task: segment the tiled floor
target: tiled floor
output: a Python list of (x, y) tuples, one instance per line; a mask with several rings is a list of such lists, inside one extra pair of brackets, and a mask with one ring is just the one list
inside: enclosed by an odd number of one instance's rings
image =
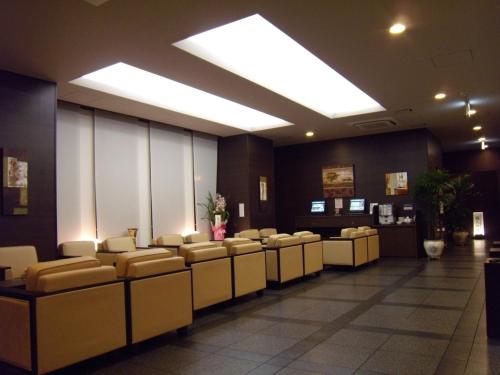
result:
[[(129, 350), (114, 353), (62, 370), (58, 374), (153, 374), (294, 374), (490, 374), (500, 374), (500, 341), (487, 340), (484, 306), (484, 281), (483, 277), (484, 241), (475, 241), (474, 246), (446, 250), (445, 256), (437, 261), (406, 259), (384, 259), (376, 264), (354, 272), (325, 271), (320, 277), (292, 285), (282, 290), (266, 290), (264, 297), (250, 297), (243, 301), (216, 308), (197, 318), (187, 337), (179, 338), (173, 334), (152, 340)], [(0, 366), (0, 374), (16, 374), (20, 372)]]

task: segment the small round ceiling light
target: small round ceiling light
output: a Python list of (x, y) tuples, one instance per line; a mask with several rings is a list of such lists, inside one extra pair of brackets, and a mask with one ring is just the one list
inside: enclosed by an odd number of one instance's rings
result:
[(442, 92), (438, 93), (433, 97), (437, 100), (441, 100), (445, 98), (446, 98), (446, 94)]
[(395, 23), (389, 28), (389, 32), (392, 34), (399, 34), (403, 33), (406, 29), (406, 27), (404, 24), (400, 23)]
[(481, 125), (477, 125), (472, 128), (474, 131), (478, 131), (482, 130), (482, 126)]
[(305, 133), (306, 137), (312, 137), (314, 136), (314, 132), (310, 131), (309, 131)]

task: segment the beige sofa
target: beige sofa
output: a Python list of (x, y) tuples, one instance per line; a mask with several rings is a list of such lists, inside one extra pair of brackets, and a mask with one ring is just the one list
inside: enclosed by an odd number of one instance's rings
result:
[(367, 242), (368, 262), (374, 262), (380, 258), (380, 238), (377, 229), (372, 228), (368, 226), (364, 226), (362, 227), (358, 227), (358, 230), (363, 230), (367, 238)]
[(239, 233), (235, 233), (235, 238), (244, 238), (249, 239), (255, 241), (260, 241), (260, 237), (259, 230), (255, 229), (249, 229), (241, 231)]
[(192, 301), (191, 270), (185, 267), (184, 257), (173, 256), (170, 251), (162, 249), (152, 249), (118, 254), (116, 258), (116, 269), (118, 277), (126, 278), (127, 306), (129, 313), (129, 321), (128, 344), (134, 344), (176, 329), (180, 332), (184, 331), (192, 322)]
[(244, 238), (225, 238), (223, 244), (231, 258), (231, 268), (233, 284), (232, 287), (233, 292), (232, 297), (235, 298), (251, 293), (256, 292), (260, 295), (266, 287), (266, 264), (265, 253), (260, 242), (254, 241)]
[(350, 266), (354, 268), (367, 263), (368, 261), (367, 237), (364, 230), (359, 230), (356, 228), (346, 228), (341, 230), (341, 237), (334, 237), (323, 241), (323, 261), (324, 265), (331, 265)]
[(267, 280), (271, 282), (282, 284), (288, 281), (302, 277), (304, 274), (304, 266), (302, 252), (302, 245), (299, 237), (291, 236), (288, 234), (277, 234), (270, 236), (267, 245), (265, 246), (266, 254), (266, 270)]
[(292, 235), (299, 237), (300, 241), (302, 245), (303, 257), (304, 271), (304, 275), (309, 275), (315, 273), (317, 276), (323, 269), (323, 243), (319, 234), (314, 234), (309, 231), (302, 231), (300, 232), (296, 232)]
[(183, 239), (184, 243), (189, 244), (193, 243), (208, 242), (210, 241), (210, 237), (209, 233), (208, 233), (202, 232), (204, 233), (194, 233), (184, 236)]
[(0, 247), (0, 280), (7, 280), (21, 277), (28, 266), (38, 263), (38, 259), (36, 250), (34, 246), (11, 246), (7, 247)]
[(117, 280), (115, 267), (101, 266), (99, 260), (91, 257), (78, 257), (39, 263), (28, 267), (26, 272), (25, 287), (0, 287), (0, 360), (36, 374), (43, 374), (116, 349), (126, 345), (126, 323), (124, 282)]
[(215, 243), (211, 242), (198, 242), (200, 243), (185, 244), (179, 247), (179, 255), (184, 257), (186, 263), (192, 270), (193, 306), (194, 311), (232, 299), (231, 261), (226, 248)]

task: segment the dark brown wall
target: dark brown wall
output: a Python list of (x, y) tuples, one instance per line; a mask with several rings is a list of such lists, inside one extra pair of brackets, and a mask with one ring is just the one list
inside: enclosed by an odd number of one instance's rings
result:
[(429, 132), (427, 136), (427, 146), (428, 168), (431, 169), (442, 168), (442, 150), (441, 145), (439, 141), (433, 134)]
[[(245, 229), (254, 228), (275, 227), (274, 178), (273, 148), (272, 141), (257, 136), (244, 134), (219, 139), (218, 148), (218, 164), (217, 191), (228, 197), (231, 216), (228, 227), (228, 235)], [(259, 176), (266, 176), (268, 180), (268, 204), (261, 204), (259, 198)], [(238, 203), (245, 203), (245, 217), (238, 218)]]
[(472, 180), (475, 185), (478, 195), (473, 202), (473, 211), (484, 211), (485, 231), (487, 237), (493, 239), (500, 239), (500, 148), (493, 149), (453, 152), (444, 153), (443, 158), (444, 168), (455, 174), (459, 174), (466, 173), (471, 175)]
[(56, 217), (55, 145), (56, 105), (56, 85), (53, 83), (22, 76), (0, 70), (0, 148), (6, 148), (26, 150), (28, 157), (28, 184), (29, 214), (25, 216), (0, 216), (0, 246), (17, 245), (32, 245), (36, 246), (39, 258), (45, 260), (56, 258), (57, 232)]
[[(413, 201), (412, 197), (415, 178), (419, 173), (427, 169), (429, 164), (429, 132), (424, 129), (345, 139), (294, 145), (275, 149), (276, 193), (276, 213), (278, 228), (280, 232), (292, 232), (294, 228), (294, 217), (300, 215), (308, 215), (311, 200), (322, 198), (322, 167), (330, 165), (354, 165), (355, 183), (355, 196), (365, 198), (370, 202), (384, 203), (391, 202), (399, 205)], [(385, 172), (408, 172), (409, 187), (410, 191), (408, 195), (402, 196), (385, 196)], [(331, 211), (333, 213), (333, 201), (328, 201)], [(348, 199), (344, 199), (344, 207), (347, 207)], [(439, 155), (438, 150), (434, 152)]]

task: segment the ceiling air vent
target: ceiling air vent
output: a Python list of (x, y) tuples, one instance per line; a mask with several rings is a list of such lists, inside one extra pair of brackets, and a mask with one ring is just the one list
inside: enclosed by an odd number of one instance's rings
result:
[(391, 119), (378, 119), (376, 120), (363, 121), (357, 122), (349, 123), (349, 125), (360, 130), (382, 130), (397, 127), (397, 124), (395, 120)]

